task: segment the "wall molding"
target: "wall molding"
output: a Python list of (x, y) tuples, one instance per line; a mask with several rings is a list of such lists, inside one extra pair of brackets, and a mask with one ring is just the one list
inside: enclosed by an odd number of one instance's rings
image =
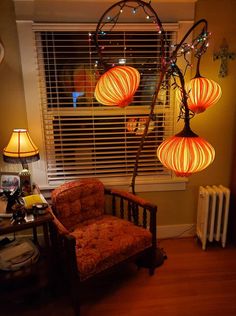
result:
[(157, 237), (158, 239), (173, 238), (192, 237), (195, 235), (196, 235), (196, 224), (193, 223), (191, 224), (170, 225), (163, 225), (157, 226)]

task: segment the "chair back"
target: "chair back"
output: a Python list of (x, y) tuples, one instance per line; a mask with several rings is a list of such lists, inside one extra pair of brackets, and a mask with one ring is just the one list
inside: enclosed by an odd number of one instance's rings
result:
[(80, 223), (86, 220), (89, 220), (101, 216), (104, 212), (104, 186), (102, 182), (97, 179), (82, 179), (65, 183), (60, 186), (52, 191), (52, 206), (53, 210), (58, 218), (67, 229), (71, 231)]

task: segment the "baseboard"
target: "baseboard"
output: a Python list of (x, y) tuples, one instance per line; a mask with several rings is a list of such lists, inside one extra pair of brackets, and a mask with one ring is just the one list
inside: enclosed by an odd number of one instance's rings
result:
[(196, 224), (182, 224), (178, 225), (165, 225), (157, 226), (157, 235), (158, 239), (171, 238), (178, 238), (194, 236), (196, 233)]

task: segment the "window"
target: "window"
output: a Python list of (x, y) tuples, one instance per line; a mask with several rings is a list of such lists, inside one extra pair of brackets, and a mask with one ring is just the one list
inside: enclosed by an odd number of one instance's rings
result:
[[(58, 30), (37, 30), (35, 33), (40, 85), (41, 102), (46, 154), (48, 184), (54, 184), (75, 179), (79, 177), (98, 177), (102, 179), (119, 179), (126, 182), (130, 180), (133, 171), (136, 154), (149, 112), (152, 96), (159, 78), (160, 54), (160, 41), (159, 34), (153, 30), (148, 30), (139, 25), (137, 30), (126, 25), (113, 32), (108, 38), (104, 37), (100, 44), (103, 48), (103, 58), (109, 65), (122, 63), (137, 68), (141, 75), (140, 85), (130, 106), (124, 109), (104, 106), (98, 103), (95, 99), (93, 93), (97, 79), (101, 70), (97, 53), (94, 43), (91, 30)], [(156, 157), (156, 149), (165, 137), (173, 133), (173, 116), (174, 100), (168, 88), (160, 93), (139, 162), (138, 177), (144, 177), (171, 178), (171, 173), (165, 169)], [(172, 43), (176, 43), (176, 31), (166, 31), (167, 44), (165, 48), (167, 57)], [(168, 86), (168, 77), (165, 82)]]
[[(116, 26), (116, 32), (111, 41), (120, 45), (104, 50), (106, 61), (110, 62), (126, 59), (126, 64), (137, 67), (142, 75), (140, 86), (131, 105), (123, 109), (101, 106), (93, 97), (94, 80), (100, 68), (97, 64), (98, 58), (93, 42), (89, 34), (94, 32), (97, 24), (59, 23), (43, 23), (17, 20), (17, 24), (28, 122), (31, 137), (40, 149), (40, 160), (30, 164), (32, 177), (42, 190), (49, 190), (61, 183), (80, 177), (98, 177), (107, 185), (127, 189), (131, 181), (135, 158), (145, 120), (149, 112), (152, 93), (158, 76), (157, 71), (159, 59), (159, 47), (157, 35), (152, 26), (145, 24), (127, 24)], [(136, 178), (136, 192), (172, 190), (183, 190), (186, 186), (186, 178), (177, 178), (162, 166), (156, 157), (156, 148), (163, 138), (173, 134), (178, 111), (175, 106), (173, 88), (165, 92), (160, 92), (150, 130), (139, 163), (139, 172)], [(170, 45), (179, 41), (192, 24), (191, 22), (163, 24)], [(77, 89), (76, 82), (86, 70), (89, 75), (94, 75), (87, 85), (87, 89)], [(166, 50), (167, 55), (171, 46), (167, 45)]]

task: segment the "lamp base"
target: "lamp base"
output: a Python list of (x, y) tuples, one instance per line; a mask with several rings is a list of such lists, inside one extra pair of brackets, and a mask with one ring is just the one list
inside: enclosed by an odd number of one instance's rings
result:
[(20, 189), (23, 196), (31, 194), (32, 189), (31, 188), (31, 177), (30, 173), (28, 169), (24, 169), (19, 173), (20, 181)]
[(151, 269), (149, 267), (156, 268), (162, 265), (167, 258), (167, 256), (164, 250), (160, 248), (157, 247), (154, 252), (151, 253), (150, 256), (147, 257), (147, 256), (141, 258), (137, 260), (136, 264), (140, 267)]
[(155, 265), (155, 267), (158, 267), (162, 265), (167, 258), (167, 255), (164, 250), (160, 248), (156, 248), (154, 261)]

